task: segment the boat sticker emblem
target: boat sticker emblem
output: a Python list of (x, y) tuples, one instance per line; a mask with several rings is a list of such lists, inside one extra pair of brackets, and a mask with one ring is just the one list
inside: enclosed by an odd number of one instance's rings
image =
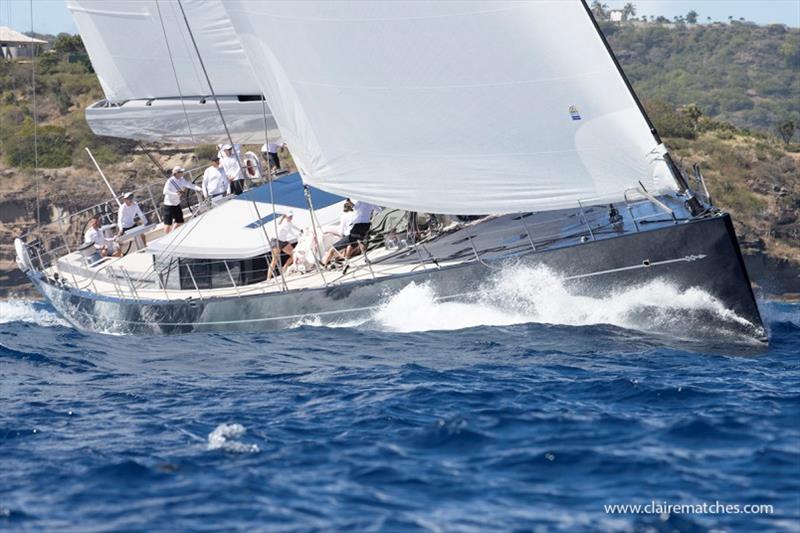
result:
[(573, 121), (581, 120), (581, 116), (576, 106), (572, 105), (569, 108), (569, 112), (571, 117)]

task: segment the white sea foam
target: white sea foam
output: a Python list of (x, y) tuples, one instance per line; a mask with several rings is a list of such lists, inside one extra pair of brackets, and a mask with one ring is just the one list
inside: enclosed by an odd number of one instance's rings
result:
[(390, 298), (374, 313), (369, 322), (391, 331), (407, 332), (431, 330), (450, 330), (482, 325), (500, 326), (524, 323), (541, 323), (577, 326), (607, 324), (631, 329), (653, 331), (673, 331), (680, 328), (690, 335), (692, 328), (705, 328), (709, 319), (717, 325), (752, 326), (749, 322), (727, 308), (721, 301), (699, 288), (680, 289), (666, 281), (658, 279), (599, 297), (574, 295), (560, 277), (546, 268), (517, 266), (502, 270), (476, 294), (457, 301), (440, 301), (432, 287), (425, 284), (411, 284)]
[(208, 436), (207, 450), (221, 450), (238, 453), (254, 453), (259, 451), (257, 444), (248, 444), (240, 442), (238, 439), (246, 433), (246, 428), (240, 424), (235, 423), (231, 424), (219, 424)]
[(69, 324), (53, 312), (41, 308), (36, 302), (27, 300), (9, 300), (5, 301), (0, 301), (0, 324), (16, 322), (20, 322), (31, 323), (46, 327), (55, 326), (69, 326)]

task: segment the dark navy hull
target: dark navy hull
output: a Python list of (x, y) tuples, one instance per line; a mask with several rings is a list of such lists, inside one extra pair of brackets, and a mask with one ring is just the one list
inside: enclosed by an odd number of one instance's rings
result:
[(110, 298), (57, 285), (35, 274), (32, 279), (60, 313), (78, 328), (94, 331), (129, 334), (154, 333), (166, 334), (199, 331), (261, 331), (290, 327), (305, 319), (319, 318), (323, 321), (346, 321), (368, 315), (391, 295), (413, 282), (430, 284), (439, 299), (468, 300), (482, 289), (491, 278), (508, 265), (545, 266), (561, 276), (571, 292), (583, 295), (601, 296), (657, 279), (667, 281), (682, 291), (696, 286), (707, 292), (736, 314), (745, 332), (756, 337), (765, 336), (761, 320), (729, 215), (720, 215), (703, 219), (546, 250), (512, 253), (479, 261), (467, 260), (457, 265), (409, 274), (348, 283), (327, 287), (248, 296), (175, 301)]

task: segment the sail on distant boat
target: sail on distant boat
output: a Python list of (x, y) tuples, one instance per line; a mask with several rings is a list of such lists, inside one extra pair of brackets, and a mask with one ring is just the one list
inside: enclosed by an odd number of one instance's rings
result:
[[(219, 143), (227, 140), (199, 60), (177, 2), (160, 0), (67, 0), (67, 5), (79, 30), (106, 98), (90, 107), (85, 115), (96, 134), (153, 142), (190, 143)], [(191, 24), (192, 33), (200, 48), (214, 89), (225, 112), (230, 128), (240, 142), (263, 143), (264, 127), (262, 93), (221, 0), (183, 0), (182, 5)], [(267, 107), (270, 128), (274, 128), (274, 123)]]

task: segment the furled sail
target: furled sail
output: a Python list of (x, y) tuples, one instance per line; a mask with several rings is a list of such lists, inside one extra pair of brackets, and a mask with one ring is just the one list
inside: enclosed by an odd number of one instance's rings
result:
[(652, 192), (675, 188), (663, 158), (664, 150), (652, 133), (580, 0), (394, 2), (268, 1), (228, 0), (223, 4), (294, 158), (306, 182), (331, 192), (397, 208), (444, 213), (479, 214), (576, 207), (578, 200), (620, 200), (624, 190), (642, 183)]
[[(186, 142), (226, 142), (225, 131), (212, 99), (206, 97), (212, 93), (195, 50), (178, 2), (174, 0), (66, 0), (108, 101), (87, 109), (87, 120), (95, 133), (147, 141)], [(262, 93), (221, 0), (181, 0), (215, 93), (220, 96), (224, 114), (231, 120), (229, 126), (237, 142), (264, 142), (263, 106), (259, 98)]]

